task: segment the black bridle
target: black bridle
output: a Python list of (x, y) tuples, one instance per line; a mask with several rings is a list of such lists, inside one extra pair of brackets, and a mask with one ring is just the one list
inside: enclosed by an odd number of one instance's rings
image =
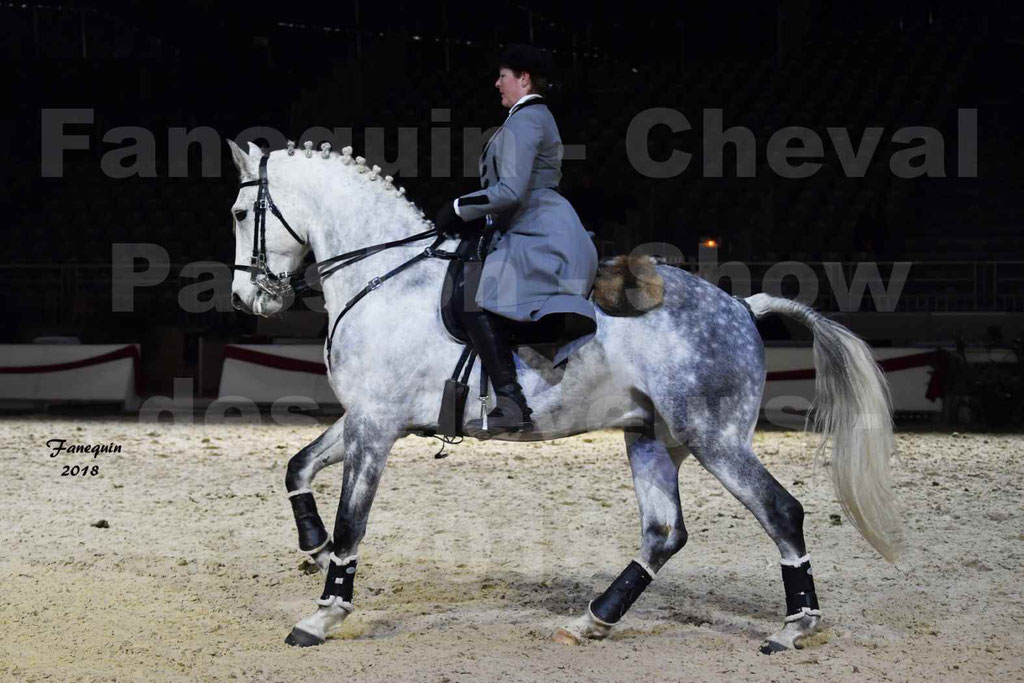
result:
[[(274, 298), (283, 298), (288, 292), (305, 294), (313, 291), (302, 274), (285, 272), (275, 274), (267, 267), (266, 234), (266, 213), (268, 208), (301, 246), (307, 244), (288, 223), (272, 199), (269, 190), (267, 167), (269, 153), (265, 153), (260, 160), (258, 179), (240, 183), (240, 187), (258, 186), (257, 197), (253, 205), (254, 219), (252, 256), (249, 266), (234, 264), (232, 268), (250, 273), (250, 281)], [(408, 237), (357, 249), (314, 263), (318, 271), (321, 283), (332, 274), (367, 257), (384, 250), (422, 240), (436, 235), (435, 241), (423, 251), (381, 276), (372, 278), (365, 287), (349, 300), (335, 319), (326, 342), (326, 352), (329, 371), (331, 363), (330, 353), (335, 332), (343, 316), (368, 293), (380, 287), (384, 282), (408, 267), (428, 257), (447, 259), (459, 258), (453, 253), (437, 249), (438, 245), (446, 239), (435, 227)]]
[(251, 282), (272, 296), (280, 299), (288, 290), (294, 290), (297, 274), (286, 272), (275, 274), (267, 267), (266, 232), (266, 215), (268, 208), (300, 245), (305, 247), (306, 243), (289, 224), (274, 202), (269, 191), (267, 168), (269, 154), (264, 154), (260, 161), (258, 179), (240, 183), (240, 188), (257, 186), (257, 196), (253, 205), (254, 220), (252, 254), (249, 266), (234, 264), (233, 269), (249, 272)]

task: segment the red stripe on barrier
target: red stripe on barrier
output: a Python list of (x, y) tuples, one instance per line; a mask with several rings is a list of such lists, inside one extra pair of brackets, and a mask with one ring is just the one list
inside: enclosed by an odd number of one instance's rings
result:
[[(944, 387), (945, 365), (943, 354), (939, 350), (926, 352), (876, 361), (884, 372), (894, 372), (919, 367), (930, 366), (934, 369), (925, 395), (927, 399), (934, 400), (942, 395)], [(777, 371), (767, 373), (766, 381), (813, 380), (816, 376), (815, 368)]]
[(267, 367), (289, 371), (326, 375), (326, 368), (323, 363), (279, 356), (230, 345), (224, 347), (224, 357)]
[(133, 364), (134, 385), (136, 394), (141, 395), (140, 353), (136, 345), (128, 345), (119, 349), (93, 357), (72, 361), (42, 365), (22, 366), (12, 366), (0, 367), (0, 374), (29, 374), (59, 372), (93, 366), (131, 357)]

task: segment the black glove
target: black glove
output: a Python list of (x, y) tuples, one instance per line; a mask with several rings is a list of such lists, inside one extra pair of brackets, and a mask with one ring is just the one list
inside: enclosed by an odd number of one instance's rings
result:
[(442, 234), (453, 236), (457, 235), (462, 221), (455, 212), (453, 202), (445, 202), (435, 216), (434, 225), (438, 230)]
[(466, 222), (458, 216), (455, 211), (453, 202), (448, 202), (443, 205), (438, 212), (434, 221), (434, 225), (438, 229), (440, 233), (451, 237), (470, 238), (480, 234), (482, 221), (478, 220)]

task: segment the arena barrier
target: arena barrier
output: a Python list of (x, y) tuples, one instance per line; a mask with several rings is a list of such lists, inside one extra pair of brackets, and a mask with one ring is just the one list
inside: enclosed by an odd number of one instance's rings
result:
[(0, 401), (5, 403), (74, 402), (120, 402), (126, 411), (138, 408), (141, 391), (140, 352), (138, 344), (116, 345), (41, 344), (4, 344), (0, 349)]
[(224, 357), (218, 399), (226, 401), (240, 397), (250, 400), (258, 404), (269, 404), (287, 397), (306, 397), (323, 406), (339, 406), (338, 402), (326, 379), (326, 368), (323, 362), (324, 347), (320, 345), (224, 345)]
[[(894, 410), (898, 412), (942, 412), (945, 374), (945, 366), (941, 351), (893, 347), (872, 349), (872, 355), (885, 373), (891, 389)], [(811, 347), (766, 348), (766, 383), (762, 399), (762, 409), (773, 406), (786, 407), (788, 399), (795, 399), (788, 405), (798, 409), (813, 399), (815, 372), (813, 368), (813, 351)]]
[[(319, 405), (338, 406), (337, 400), (326, 381), (326, 371), (323, 361), (323, 347), (319, 345), (227, 345), (218, 398), (244, 397), (259, 404), (268, 404), (286, 397), (310, 397)], [(944, 376), (941, 351), (909, 348), (878, 348), (871, 351), (885, 372), (892, 389), (894, 406), (897, 411), (916, 412), (941, 412)], [(766, 348), (767, 379), (761, 409), (767, 406), (800, 412), (813, 399), (815, 374), (811, 347)]]

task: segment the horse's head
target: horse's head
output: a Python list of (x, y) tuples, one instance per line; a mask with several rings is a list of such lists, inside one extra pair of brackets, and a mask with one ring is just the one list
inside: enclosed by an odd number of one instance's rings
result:
[(232, 304), (237, 310), (267, 316), (283, 311), (291, 302), (292, 293), (288, 277), (299, 268), (309, 248), (304, 226), (309, 224), (306, 203), (298, 194), (296, 185), (281, 167), (283, 161), (290, 158), (283, 153), (264, 156), (260, 148), (250, 142), (248, 154), (232, 141), (228, 140), (234, 162), (240, 174), (241, 186), (232, 208), (236, 249), (235, 256), (235, 272), (232, 285)]

